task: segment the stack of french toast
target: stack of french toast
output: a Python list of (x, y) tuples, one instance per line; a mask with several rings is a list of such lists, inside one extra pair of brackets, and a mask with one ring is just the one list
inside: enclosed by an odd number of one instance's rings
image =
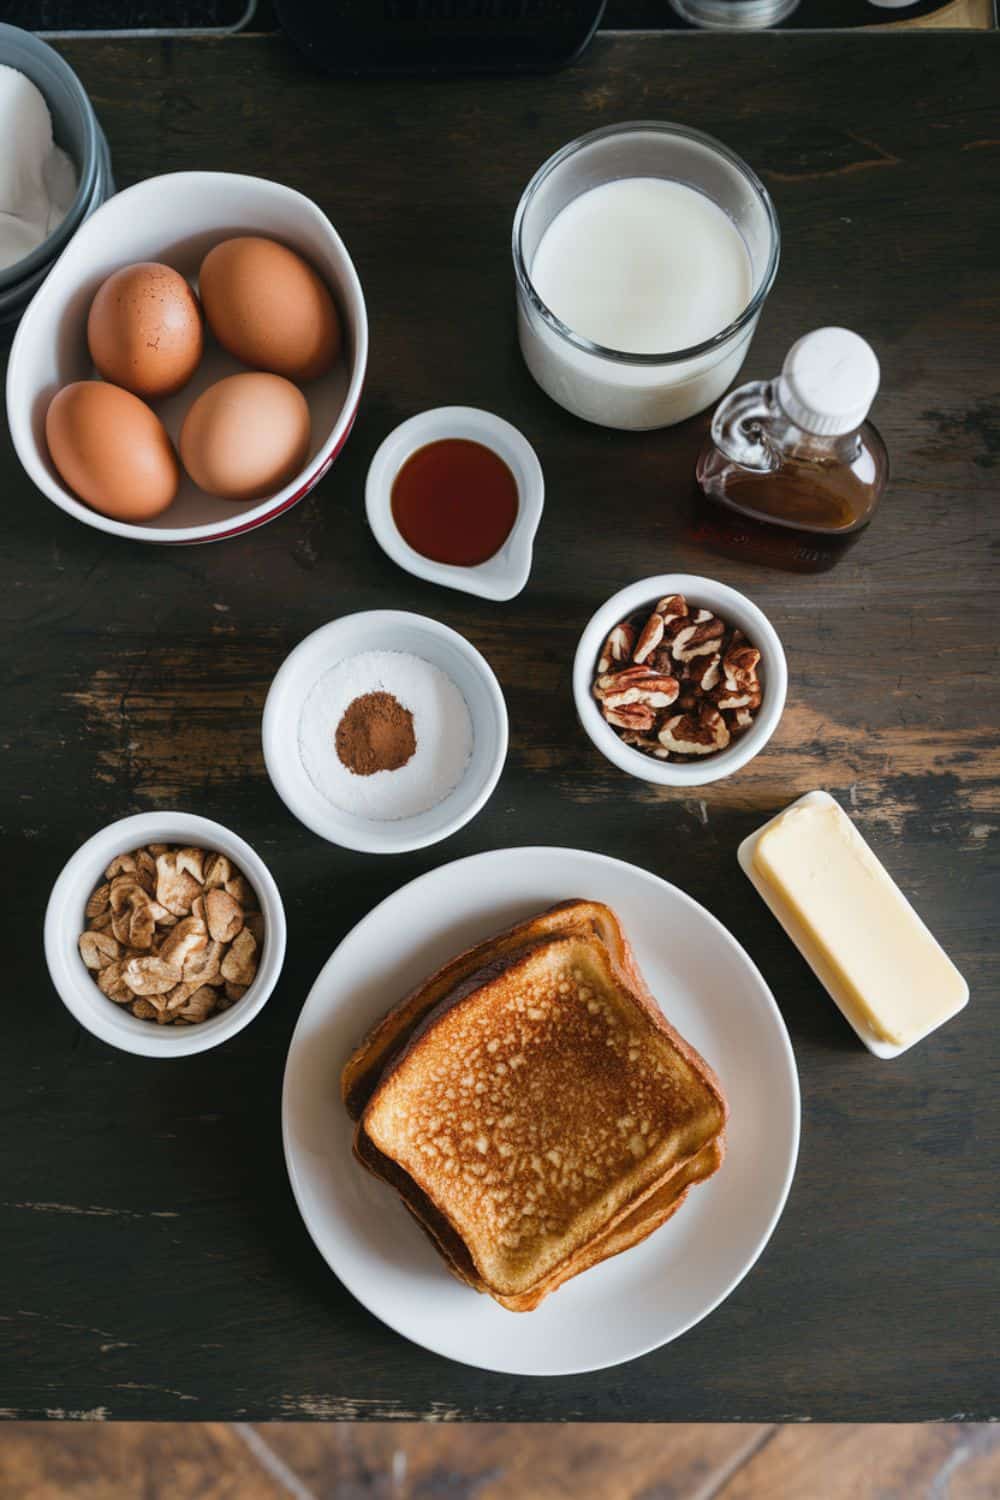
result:
[(693, 1186), (715, 1173), (723, 1159), (727, 1105), (719, 1082), (705, 1061), (670, 1025), (646, 986), (615, 912), (599, 902), (571, 899), (454, 957), (394, 1007), (349, 1059), (342, 1076), (344, 1102), (355, 1124), (354, 1151), (363, 1166), (394, 1189), (459, 1279), (512, 1311), (532, 1311), (550, 1292), (588, 1268), (635, 1245), (675, 1214)]

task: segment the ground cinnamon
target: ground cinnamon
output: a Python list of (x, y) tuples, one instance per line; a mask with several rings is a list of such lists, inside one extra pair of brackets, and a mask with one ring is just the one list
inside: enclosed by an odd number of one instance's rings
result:
[(347, 707), (335, 731), (335, 745), (340, 761), (353, 773), (365, 777), (384, 770), (397, 770), (408, 762), (416, 750), (412, 713), (391, 694), (384, 691), (373, 691), (355, 698)]

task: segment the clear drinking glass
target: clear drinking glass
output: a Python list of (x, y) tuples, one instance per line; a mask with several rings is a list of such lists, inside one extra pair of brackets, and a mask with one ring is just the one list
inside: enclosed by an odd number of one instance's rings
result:
[[(575, 415), (600, 425), (621, 429), (644, 430), (676, 424), (714, 404), (738, 374), (778, 266), (781, 236), (771, 198), (757, 176), (735, 153), (705, 133), (667, 122), (632, 122), (596, 130), (563, 147), (536, 172), (522, 196), (515, 215), (512, 240), (520, 348), (531, 374), (551, 398)], [(599, 346), (566, 326), (546, 305), (531, 282), (531, 265), (541, 238), (557, 214), (578, 195), (610, 181), (636, 177), (657, 177), (678, 181), (702, 192), (724, 211), (741, 234), (751, 261), (752, 287), (749, 301), (737, 318), (711, 338), (689, 348), (662, 354), (630, 354)]]
[(672, 7), (682, 18), (699, 27), (709, 29), (764, 29), (778, 24), (789, 16), (798, 6), (800, 0), (670, 0)]

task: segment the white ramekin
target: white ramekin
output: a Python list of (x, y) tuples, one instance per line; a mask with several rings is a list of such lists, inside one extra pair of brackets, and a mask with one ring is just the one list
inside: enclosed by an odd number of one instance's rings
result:
[[(431, 618), (407, 612), (381, 610), (345, 615), (310, 634), (288, 656), (274, 677), (264, 708), (262, 728), (264, 758), (271, 781), (289, 810), (317, 835), (343, 847), (369, 853), (390, 854), (410, 851), (437, 843), (467, 824), (487, 801), (496, 786), (507, 755), (508, 717), (501, 688), (485, 657), (459, 633)], [(298, 729), (303, 703), (319, 678), (339, 661), (366, 651), (407, 651), (433, 664), (453, 680), (468, 706), (473, 728), (473, 753), (461, 781), (439, 804), (414, 816), (381, 821), (339, 810), (319, 792), (307, 774), (299, 752)]]
[[(214, 541), (255, 529), (297, 503), (324, 477), (346, 441), (356, 416), (367, 363), (368, 337), (366, 308), (360, 282), (347, 250), (327, 216), (309, 198), (281, 184), (249, 176), (214, 172), (183, 172), (150, 178), (110, 198), (80, 227), (25, 312), (11, 348), (6, 389), (8, 423), (16, 452), (31, 481), (53, 502), (76, 519), (105, 532), (147, 542), (182, 543)], [(330, 372), (302, 387), (310, 409), (312, 433), (308, 457), (301, 471), (280, 490), (260, 501), (237, 503), (203, 494), (185, 474), (176, 500), (162, 515), (143, 523), (119, 522), (89, 507), (66, 487), (49, 458), (44, 433), (46, 409), (58, 389), (74, 380), (94, 378), (86, 340), (87, 313), (96, 290), (111, 272), (134, 261), (164, 261), (195, 281), (202, 258), (216, 243), (239, 233), (276, 238), (304, 255), (327, 281), (337, 302), (344, 331), (344, 350)], [(209, 337), (201, 364), (189, 383), (172, 397), (152, 404), (175, 442), (188, 407), (209, 384), (244, 368)]]
[[(427, 410), (405, 421), (390, 433), (373, 456), (366, 482), (366, 507), (368, 522), (377, 541), (390, 558), (401, 567), (425, 581), (460, 590), (495, 601), (508, 601), (523, 590), (530, 574), (534, 539), (543, 513), (544, 479), (537, 455), (525, 437), (508, 422), (492, 413), (472, 407), (452, 406)], [(509, 536), (494, 556), (475, 566), (455, 566), (428, 559), (411, 547), (401, 534), (392, 515), (391, 498), (393, 483), (403, 465), (419, 448), (444, 439), (461, 439), (477, 442), (495, 452), (510, 468), (518, 489), (518, 512)]]
[[(745, 162), (719, 140), (683, 124), (660, 120), (634, 120), (605, 125), (566, 144), (540, 166), (523, 192), (513, 222), (512, 249), (516, 288), (518, 341), (528, 370), (549, 397), (575, 415), (602, 426), (624, 430), (647, 430), (674, 425), (714, 405), (735, 379), (745, 359), (761, 310), (775, 279), (780, 255), (780, 232), (774, 206), (763, 183)], [(569, 202), (595, 187), (625, 178), (667, 179), (698, 190), (737, 226), (749, 258), (753, 286), (745, 306), (728, 325), (690, 348), (641, 353), (604, 347), (566, 325), (541, 296), (532, 277), (536, 252), (553, 222)], [(585, 258), (590, 247), (581, 243), (577, 253)]]
[[(728, 777), (751, 761), (766, 745), (782, 716), (787, 688), (787, 665), (779, 637), (764, 613), (746, 596), (718, 581), (693, 575), (669, 574), (642, 579), (617, 593), (598, 610), (583, 631), (576, 653), (573, 672), (574, 699), (581, 724), (597, 749), (616, 766), (636, 778), (664, 786), (696, 787)], [(739, 627), (761, 654), (759, 674), (764, 694), (752, 727), (730, 746), (699, 761), (676, 763), (661, 761), (626, 744), (604, 718), (591, 690), (599, 652), (613, 626), (647, 605), (672, 594), (682, 594), (689, 604), (710, 609), (727, 623)]]
[[(47, 908), (44, 927), (45, 954), (52, 981), (64, 1004), (82, 1026), (100, 1039), (121, 1050), (148, 1057), (182, 1057), (208, 1050), (240, 1032), (260, 1012), (274, 989), (283, 964), (286, 942), (286, 922), (282, 903), (274, 878), (253, 848), (240, 837), (214, 821), (184, 812), (141, 813), (111, 824), (86, 841), (69, 860), (54, 885)], [(191, 845), (223, 853), (239, 867), (256, 893), (264, 919), (265, 936), (259, 969), (245, 995), (227, 1010), (188, 1027), (163, 1026), (137, 1018), (103, 994), (79, 955), (78, 940), (86, 925), (84, 909), (89, 896), (101, 882), (104, 870), (115, 856), (151, 842)]]

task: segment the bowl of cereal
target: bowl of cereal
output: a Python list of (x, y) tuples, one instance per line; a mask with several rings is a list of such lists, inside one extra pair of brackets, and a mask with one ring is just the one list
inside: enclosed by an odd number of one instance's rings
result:
[(281, 897), (270, 871), (248, 843), (218, 823), (184, 812), (141, 813), (110, 825), (86, 841), (69, 860), (55, 883), (47, 908), (44, 931), (46, 959), (54, 986), (70, 1013), (95, 1036), (125, 1051), (152, 1057), (184, 1056), (210, 1049), (238, 1033), (260, 1012), (275, 987), (285, 955), (286, 927)]

